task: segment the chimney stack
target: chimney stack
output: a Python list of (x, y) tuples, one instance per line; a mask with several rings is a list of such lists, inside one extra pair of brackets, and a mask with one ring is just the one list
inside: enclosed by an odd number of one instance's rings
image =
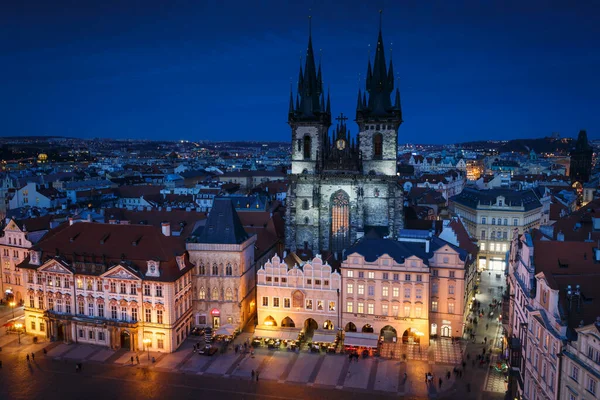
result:
[(171, 230), (170, 223), (168, 222), (162, 222), (161, 225), (162, 232), (164, 236), (171, 236)]
[(72, 217), (69, 217), (68, 221), (69, 219), (69, 225), (73, 225), (74, 222)]

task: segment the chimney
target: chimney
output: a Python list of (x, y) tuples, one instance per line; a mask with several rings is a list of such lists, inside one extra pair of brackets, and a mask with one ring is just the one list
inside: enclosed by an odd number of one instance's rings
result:
[(88, 222), (92, 222), (92, 217), (91, 212), (88, 212), (87, 220)]
[(430, 239), (427, 239), (425, 242), (425, 249), (426, 253), (429, 253), (430, 249)]
[(68, 221), (69, 219), (69, 225), (73, 225), (74, 222), (72, 217), (69, 217)]
[(161, 225), (162, 232), (164, 236), (171, 236), (171, 230), (170, 223), (168, 222), (162, 222)]
[(557, 240), (560, 241), (564, 241), (564, 233), (563, 235), (562, 231), (559, 231), (557, 235)]

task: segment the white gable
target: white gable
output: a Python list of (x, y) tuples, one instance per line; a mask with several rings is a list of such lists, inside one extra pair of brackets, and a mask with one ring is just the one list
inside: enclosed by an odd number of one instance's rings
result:
[(37, 271), (42, 272), (48, 272), (57, 273), (68, 274), (72, 275), (72, 272), (58, 262), (54, 260), (51, 260), (47, 262)]
[(112, 279), (140, 280), (140, 278), (136, 276), (125, 268), (123, 266), (119, 265), (111, 269), (102, 275), (102, 277)]

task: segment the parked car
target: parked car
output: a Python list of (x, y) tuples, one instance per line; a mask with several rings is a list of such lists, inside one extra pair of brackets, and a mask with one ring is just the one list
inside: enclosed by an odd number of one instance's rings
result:
[(197, 352), (201, 355), (211, 356), (218, 352), (218, 348), (214, 347), (210, 345), (205, 345), (205, 346)]

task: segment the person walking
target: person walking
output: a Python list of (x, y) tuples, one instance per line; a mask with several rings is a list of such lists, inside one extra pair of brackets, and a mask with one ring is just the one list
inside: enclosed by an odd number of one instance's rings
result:
[(484, 344), (487, 344), (487, 337), (484, 337)]
[(256, 371), (256, 380), (258, 383), (259, 377), (259, 371)]
[(77, 362), (75, 367), (76, 373), (79, 372), (79, 365)]
[(251, 378), (253, 382), (255, 378), (255, 371), (253, 368), (251, 372)]
[(139, 366), (140, 363), (139, 358), (140, 357), (136, 355), (136, 362)]
[(439, 387), (439, 389), (441, 389), (443, 381), (441, 377), (440, 377), (438, 381)]
[(31, 353), (32, 361), (34, 361), (35, 357), (34, 353), (33, 352)]
[(134, 357), (132, 356), (130, 357), (131, 365), (135, 364), (134, 363)]
[[(408, 377), (407, 373), (405, 371), (404, 376), (404, 381), (406, 381)], [(0, 365), (1, 367), (1, 363)]]
[(30, 358), (29, 354), (27, 354), (26, 357), (27, 362), (29, 362)]

